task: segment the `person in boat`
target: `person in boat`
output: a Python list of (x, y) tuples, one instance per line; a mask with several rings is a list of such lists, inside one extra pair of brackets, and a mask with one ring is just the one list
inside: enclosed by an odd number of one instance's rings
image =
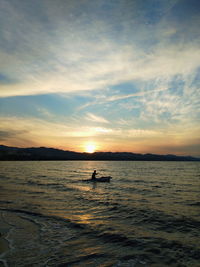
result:
[(91, 179), (94, 180), (96, 179), (96, 176), (97, 174), (95, 169), (92, 175)]

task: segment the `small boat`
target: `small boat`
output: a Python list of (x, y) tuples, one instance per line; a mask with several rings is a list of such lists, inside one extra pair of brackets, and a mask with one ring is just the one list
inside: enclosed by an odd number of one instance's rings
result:
[(109, 181), (113, 178), (110, 176), (103, 176), (98, 178), (92, 179), (84, 180), (82, 181), (91, 182), (111, 182)]

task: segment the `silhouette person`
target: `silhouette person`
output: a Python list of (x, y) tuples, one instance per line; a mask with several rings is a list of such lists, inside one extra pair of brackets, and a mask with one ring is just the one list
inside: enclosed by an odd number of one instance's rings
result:
[(90, 179), (95, 180), (96, 178), (96, 176), (97, 174), (95, 169), (92, 175), (92, 178)]

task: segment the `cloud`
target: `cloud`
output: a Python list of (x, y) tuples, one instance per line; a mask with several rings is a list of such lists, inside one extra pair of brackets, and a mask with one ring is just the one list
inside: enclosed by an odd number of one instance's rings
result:
[(168, 90), (163, 91), (159, 92), (160, 91), (155, 91), (151, 94), (146, 94), (139, 100), (142, 106), (141, 111), (141, 115), (140, 119), (147, 121), (151, 120), (157, 121), (160, 125), (171, 124), (175, 126), (178, 122), (186, 125), (192, 122), (198, 121), (198, 119), (200, 108), (200, 104), (199, 100), (200, 96), (200, 92), (198, 89), (198, 85), (193, 84), (194, 76), (192, 77), (188, 77), (187, 81), (183, 81), (179, 78), (171, 83), (172, 84), (168, 83)]
[[(182, 75), (185, 77), (198, 68), (200, 60), (200, 48), (191, 45), (191, 46), (182, 48), (169, 46), (156, 51), (150, 55), (143, 54), (145, 55), (138, 56), (142, 52), (138, 50), (133, 51), (128, 55), (126, 55), (126, 51), (123, 51), (123, 47), (119, 47), (113, 52), (114, 45), (110, 44), (110, 47), (105, 51), (105, 55), (97, 57), (91, 63), (87, 63), (88, 59), (76, 63), (73, 67), (69, 66), (64, 66), (56, 61), (53, 63), (55, 71), (51, 70), (46, 70), (45, 67), (38, 66), (38, 73), (32, 73), (32, 70), (28, 71), (26, 67), (21, 64), (18, 65), (19, 70), (23, 67), (26, 73), (26, 77), (21, 77), (20, 73), (17, 77), (21, 79), (20, 83), (1, 86), (0, 97), (19, 95), (54, 93), (63, 93), (78, 92), (84, 90), (95, 90), (118, 84), (119, 83), (131, 81), (138, 81), (143, 82), (154, 79), (164, 79), (168, 80), (172, 78), (176, 75)], [(138, 57), (133, 56), (135, 51)], [(85, 52), (89, 59), (90, 55)], [(88, 51), (92, 50), (88, 46)], [(47, 60), (46, 65), (50, 64)], [(99, 45), (96, 43), (95, 47)]]
[(143, 91), (131, 94), (121, 95), (114, 95), (110, 97), (106, 98), (106, 101), (110, 102), (111, 101), (116, 101), (130, 98), (134, 97), (138, 97), (143, 96), (147, 94), (151, 94), (155, 92), (158, 92), (163, 91), (168, 89), (167, 87), (165, 88), (155, 89), (153, 90)]
[(0, 84), (4, 85), (5, 83), (6, 85), (16, 83), (17, 81), (12, 79), (8, 76), (1, 73), (0, 74)]
[(55, 116), (50, 112), (49, 111), (49, 110), (43, 107), (39, 107), (38, 105), (37, 110), (39, 112), (40, 116), (44, 116), (50, 118), (51, 118)]
[(8, 139), (18, 134), (19, 134), (19, 132), (13, 131), (8, 131), (0, 130), (0, 141), (3, 141)]
[(109, 123), (109, 121), (103, 117), (95, 115), (91, 113), (87, 113), (86, 119), (94, 122), (101, 123)]
[(106, 133), (111, 133), (114, 131), (112, 129), (106, 128), (99, 127), (95, 128), (95, 130), (97, 133), (108, 134)]
[[(36, 10), (31, 11), (31, 6), (14, 5), (9, 2), (2, 1), (2, 31), (3, 41), (1, 46), (0, 55), (1, 58), (0, 69), (5, 77), (12, 73), (12, 80), (17, 79), (18, 82), (13, 84), (2, 84), (0, 92), (0, 97), (4, 97), (20, 95), (29, 95), (51, 93), (68, 93), (100, 89), (120, 83), (130, 81), (145, 82), (156, 78), (167, 80), (172, 78), (176, 75), (186, 76), (198, 68), (200, 60), (200, 50), (198, 42), (191, 42), (187, 40), (186, 42), (174, 43), (168, 39), (160, 40), (157, 38), (164, 32), (171, 36), (175, 30), (167, 29), (165, 20), (160, 24), (155, 26), (156, 35), (154, 37), (156, 41), (155, 45), (148, 51), (145, 47), (142, 37), (146, 39), (150, 38), (150, 34), (144, 24), (139, 25), (139, 17), (134, 22), (134, 28), (140, 27), (141, 29), (139, 40), (134, 41), (131, 30), (132, 20), (125, 21), (126, 27), (122, 28), (121, 38), (128, 35), (129, 39), (124, 43), (120, 38), (111, 38), (113, 32), (115, 32), (115, 27), (119, 26), (112, 16), (114, 24), (109, 28), (107, 20), (103, 21), (98, 18), (98, 13), (93, 15), (89, 14), (91, 20), (90, 24), (87, 17), (87, 12), (81, 11), (78, 18), (75, 11), (77, 7), (77, 2), (73, 3), (68, 1), (67, 4), (63, 4), (63, 12), (61, 6), (58, 7), (52, 2), (48, 5), (44, 2), (45, 9), (36, 14)], [(113, 7), (116, 13), (122, 20), (126, 18), (119, 14), (118, 5)], [(9, 43), (16, 45), (9, 49)], [(84, 10), (89, 3), (87, 2), (83, 6)], [(34, 8), (40, 7), (39, 1)], [(95, 7), (93, 5), (89, 5), (90, 9)]]
[[(76, 125), (71, 125), (70, 123), (49, 121), (42, 119), (34, 118), (12, 117), (0, 117), (0, 133), (4, 140), (7, 138), (8, 139), (11, 137), (19, 138), (23, 138), (37, 141), (41, 144), (44, 139), (54, 139), (58, 141), (60, 139), (58, 138), (89, 137), (94, 136), (111, 132), (112, 130), (107, 128), (97, 127), (84, 126)], [(98, 119), (101, 117), (97, 117)]]

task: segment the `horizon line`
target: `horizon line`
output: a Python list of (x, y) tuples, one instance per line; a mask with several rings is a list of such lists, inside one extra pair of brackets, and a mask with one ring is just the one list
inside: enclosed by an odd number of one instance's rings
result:
[(14, 148), (21, 149), (40, 148), (53, 149), (68, 152), (78, 153), (83, 154), (92, 154), (90, 155), (97, 153), (128, 153), (133, 154), (146, 155), (150, 155), (167, 156), (185, 157), (192, 157), (190, 158), (200, 159), (200, 156), (185, 155), (169, 154), (160, 154), (148, 152), (144, 153), (140, 153), (127, 151), (101, 151), (87, 152), (83, 152), (68, 150), (66, 150), (54, 147), (37, 146), (35, 147), (33, 146), (29, 147), (9, 146), (0, 144), (0, 147), (5, 146), (3, 147)]

